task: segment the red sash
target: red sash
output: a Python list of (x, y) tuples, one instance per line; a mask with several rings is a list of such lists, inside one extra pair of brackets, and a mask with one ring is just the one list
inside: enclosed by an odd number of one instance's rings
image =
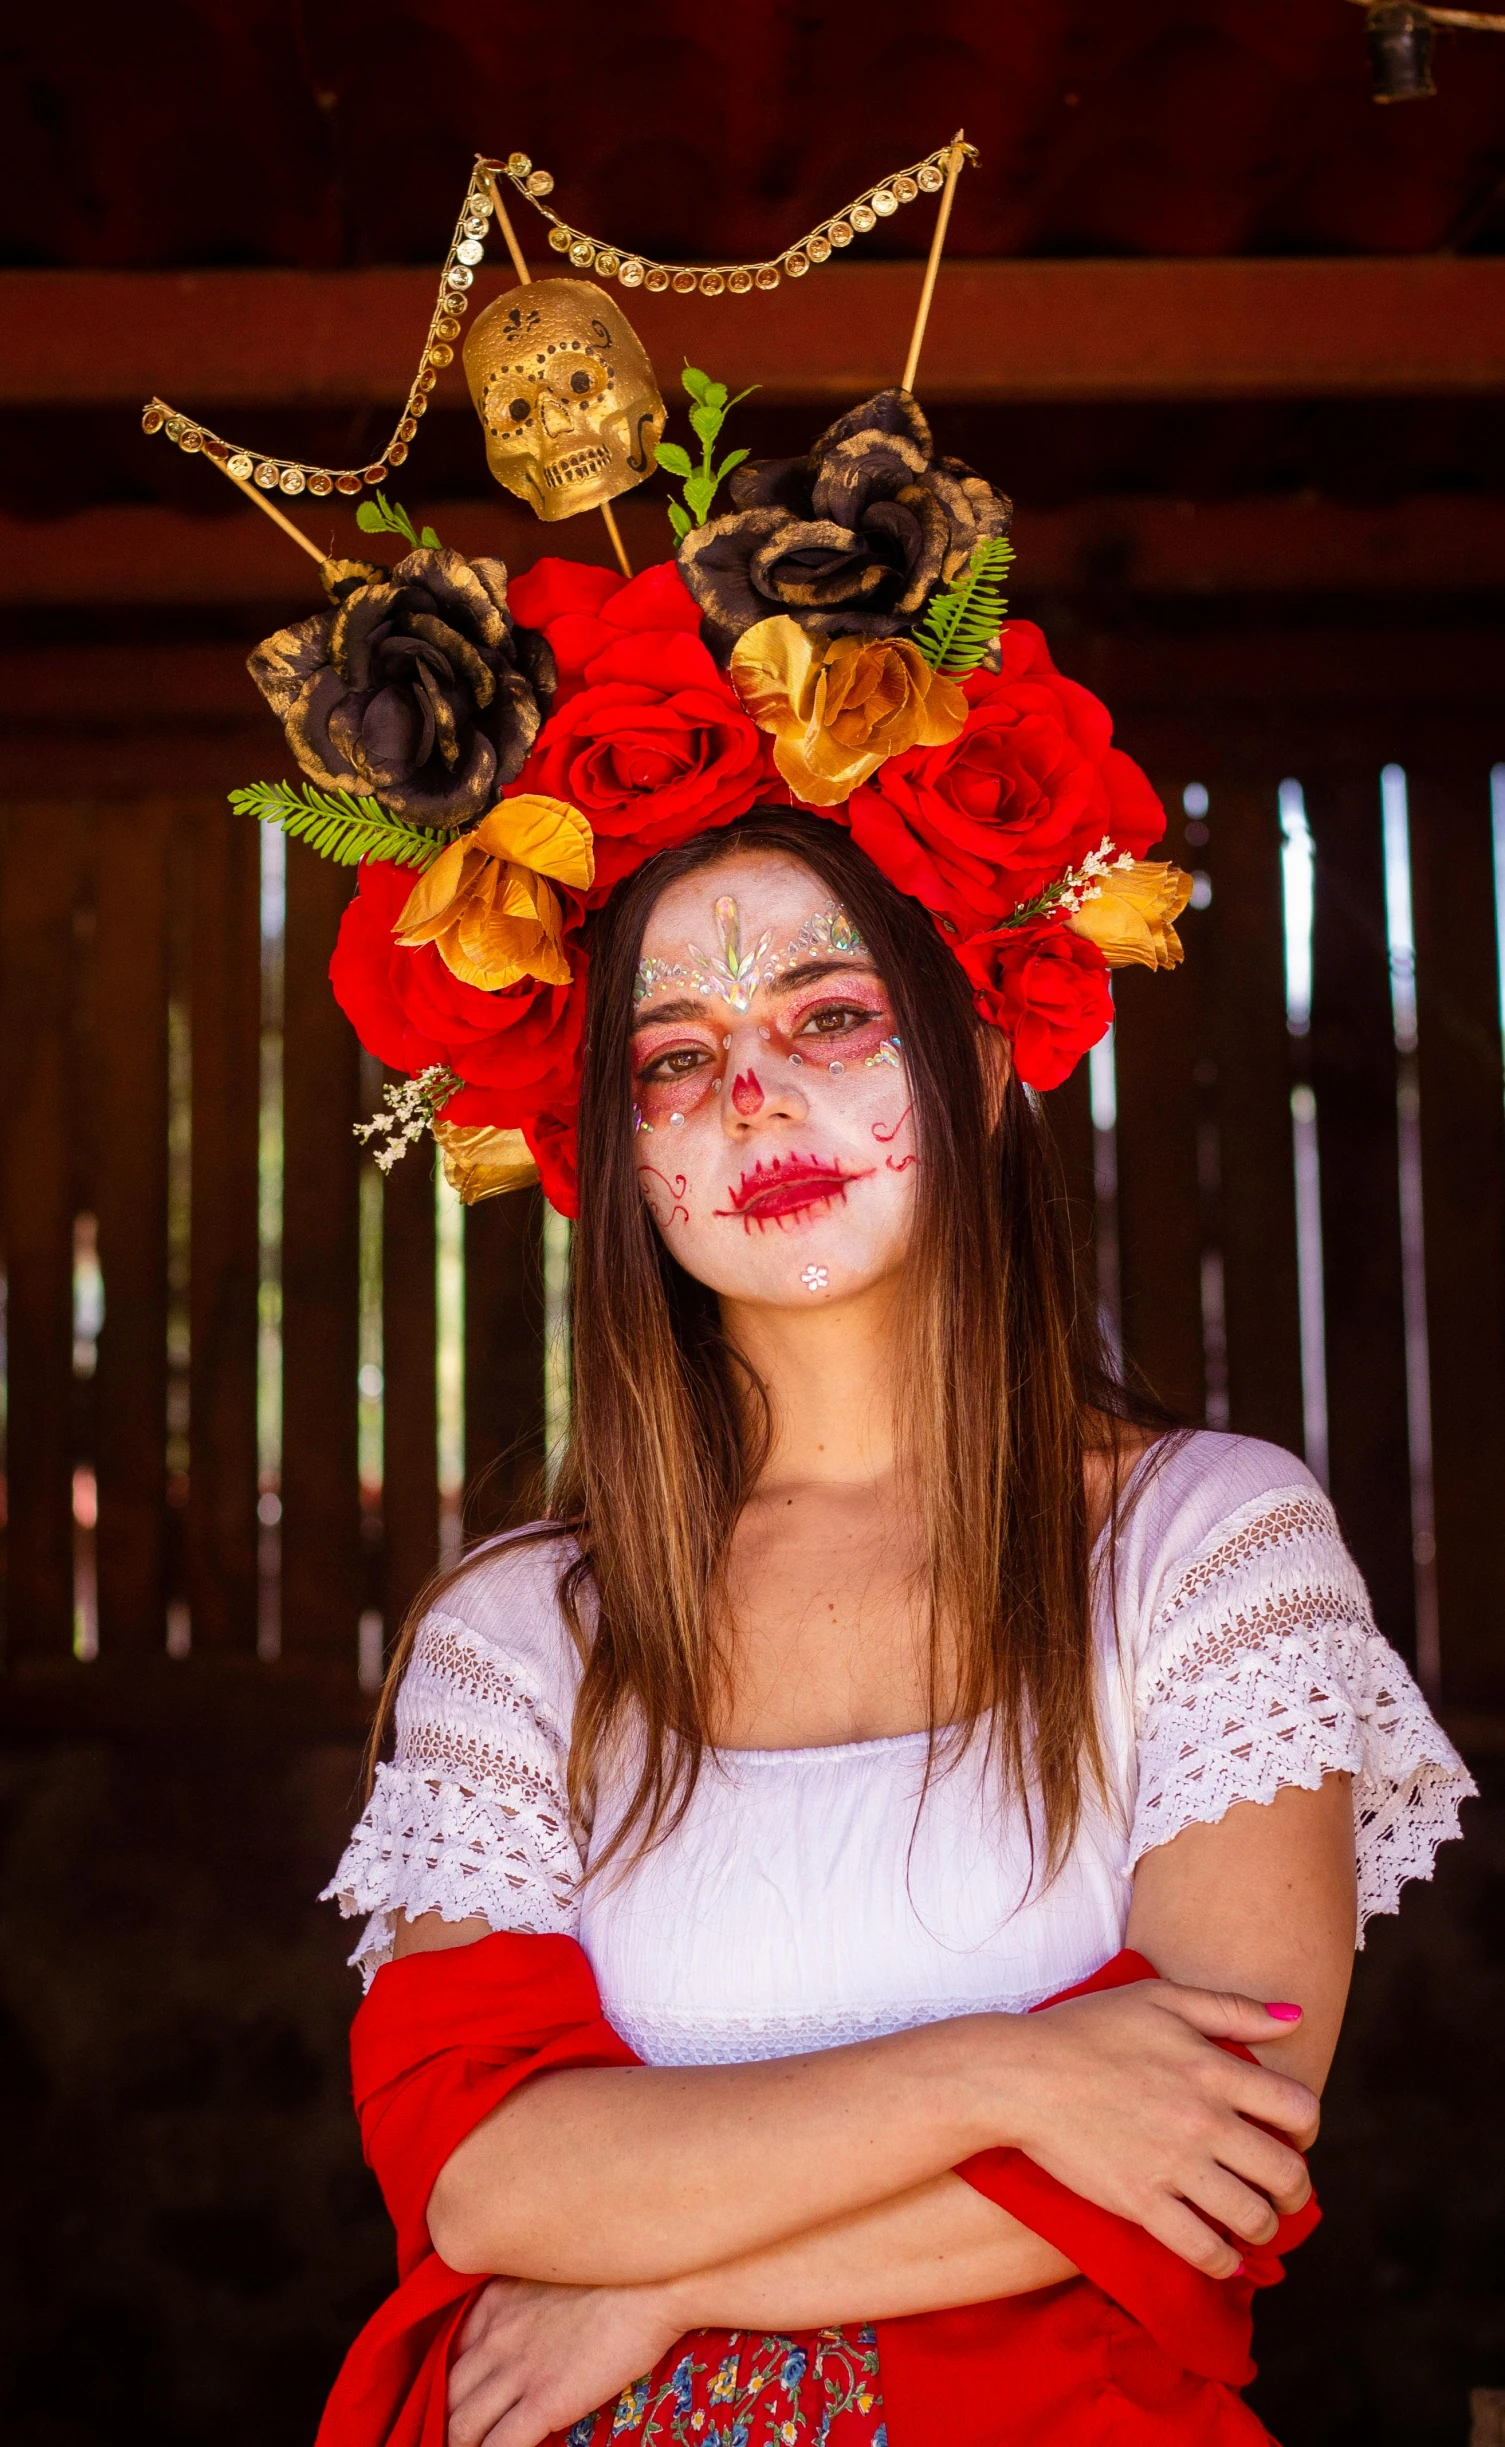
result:
[[(1272, 2247), (1245, 2253), (1248, 2274), (1222, 2283), (1202, 2276), (1131, 2223), (1080, 2199), (1016, 2150), (990, 2150), (969, 2160), (957, 2172), (1068, 2255), (1083, 2276), (1037, 2294), (878, 2324), (882, 2382), (890, 2447), (1151, 2447), (1256, 2447), (1267, 2435), (1232, 2390), (1249, 2379), (1250, 2304), (1255, 2287), (1279, 2281), (1279, 2252), (1300, 2241), (1317, 2221), (1315, 2202), (1284, 2224)], [(454, 2336), (483, 2280), (449, 2270), (429, 2244), (425, 2212), (436, 2176), (457, 2145), (526, 2078), (548, 2068), (634, 2065), (638, 2060), (605, 2021), (588, 1960), (573, 1939), (500, 1933), (469, 1946), (405, 1957), (380, 1971), (352, 2026), (352, 2080), (364, 2147), (397, 2231), (399, 2285), (351, 2346), (324, 2412), (316, 2447), (444, 2447), (446, 2375)], [(1144, 1958), (1124, 1953), (1064, 1997), (1156, 1976)]]

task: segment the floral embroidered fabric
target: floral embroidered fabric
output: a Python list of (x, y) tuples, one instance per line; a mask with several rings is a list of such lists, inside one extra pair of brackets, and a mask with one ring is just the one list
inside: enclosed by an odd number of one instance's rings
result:
[(874, 2329), (867, 2326), (848, 2332), (833, 2329), (797, 2336), (732, 2334), (718, 2354), (719, 2337), (688, 2338), (655, 2372), (623, 2391), (617, 2401), (578, 2421), (567, 2433), (567, 2447), (606, 2447), (618, 2439), (637, 2447), (887, 2447)]

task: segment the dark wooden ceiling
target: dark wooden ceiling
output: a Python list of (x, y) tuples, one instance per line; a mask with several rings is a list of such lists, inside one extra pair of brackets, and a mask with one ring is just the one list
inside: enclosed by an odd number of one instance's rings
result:
[[(87, 0), (74, 10), (31, 10), (0, 53), (0, 260), (16, 266), (351, 265), (432, 260), (446, 240), (472, 152), (522, 148), (557, 175), (559, 207), (600, 237), (688, 257), (773, 252), (880, 175), (922, 155), (964, 120), (983, 162), (963, 183), (952, 242), (959, 253), (1061, 255), (1498, 251), (1505, 243), (1505, 36), (1439, 32), (1436, 101), (1380, 109), (1370, 100), (1362, 13), (1347, 0), (982, 0), (857, 0), (847, 5), (539, 5), (472, 0), (169, 0), (147, 10)], [(865, 241), (869, 252), (921, 250), (931, 215), (919, 205)]]

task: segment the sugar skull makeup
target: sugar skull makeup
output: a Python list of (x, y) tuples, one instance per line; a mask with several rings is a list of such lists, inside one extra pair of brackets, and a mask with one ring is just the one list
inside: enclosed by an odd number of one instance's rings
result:
[(632, 1051), (634, 1141), (644, 1196), (669, 1249), (687, 1270), (727, 1298), (800, 1306), (849, 1297), (898, 1269), (908, 1243), (917, 1157), (902, 1049), (887, 989), (856, 926), (815, 874), (790, 853), (748, 849), (669, 886), (649, 914), (636, 981)]

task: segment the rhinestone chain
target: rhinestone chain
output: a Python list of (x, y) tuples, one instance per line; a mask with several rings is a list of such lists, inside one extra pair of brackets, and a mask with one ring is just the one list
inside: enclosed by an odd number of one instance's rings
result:
[[(142, 411), (142, 429), (150, 435), (162, 432), (185, 453), (204, 453), (241, 483), (252, 482), (267, 493), (351, 496), (385, 482), (391, 469), (404, 463), (442, 369), (451, 364), (494, 209), (490, 181), (505, 176), (550, 224), (548, 243), (576, 269), (655, 293), (738, 295), (777, 289), (783, 277), (799, 278), (921, 194), (936, 194), (943, 186), (952, 149), (948, 144), (911, 168), (888, 177), (778, 256), (759, 262), (695, 267), (662, 263), (603, 244), (560, 219), (542, 200), (553, 190), (553, 177), (517, 152), (504, 162), (478, 157), (448, 251), (420, 365), (393, 435), (379, 461), (360, 469), (334, 469), (280, 456), (261, 454), (232, 443), (155, 396)], [(968, 161), (978, 159), (974, 147), (961, 146)]]
[[(937, 194), (944, 186), (952, 148), (948, 144), (909, 168), (885, 179), (778, 255), (755, 262), (693, 266), (660, 262), (604, 243), (566, 223), (542, 201), (555, 185), (549, 172), (534, 169), (526, 156), (515, 154), (506, 162), (485, 162), (479, 166), (497, 176), (506, 176), (550, 225), (548, 243), (577, 269), (656, 293), (714, 296), (775, 290), (783, 278), (800, 278), (921, 194)], [(976, 149), (964, 143), (960, 149), (969, 161), (977, 161)]]

